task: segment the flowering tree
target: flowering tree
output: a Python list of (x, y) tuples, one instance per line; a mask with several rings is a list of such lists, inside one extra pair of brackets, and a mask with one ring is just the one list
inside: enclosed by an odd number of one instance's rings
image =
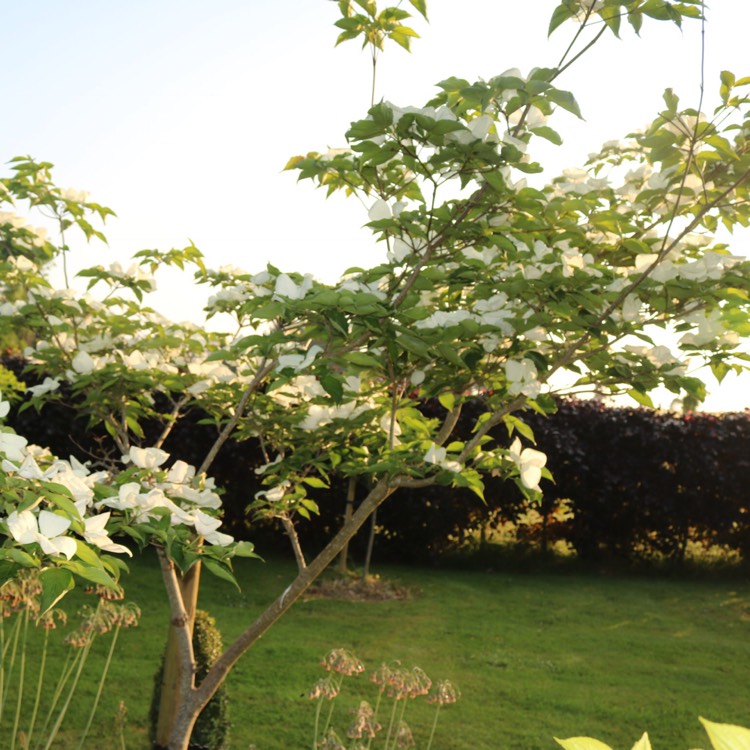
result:
[[(737, 93), (750, 81), (722, 73), (720, 106), (708, 119), (666, 91), (665, 108), (645, 131), (605, 145), (585, 166), (533, 187), (526, 180), (542, 169), (531, 156), (536, 138), (561, 143), (548, 121), (559, 108), (580, 115), (573, 94), (556, 86), (566, 69), (609, 30), (618, 35), (623, 18), (638, 32), (644, 16), (676, 22), (700, 16), (700, 2), (564, 0), (553, 13), (550, 34), (569, 20), (576, 25), (571, 44), (556, 66), (523, 73), (515, 69), (475, 83), (453, 78), (440, 82), (438, 94), (422, 108), (379, 102), (347, 132), (348, 148), (296, 157), (286, 166), (332, 192), (343, 191), (367, 203), (369, 228), (384, 247), (384, 262), (370, 269), (352, 268), (333, 286), (271, 266), (256, 274), (233, 268), (208, 269), (194, 246), (164, 254), (141, 250), (131, 269), (97, 267), (85, 271), (91, 295), (53, 288), (45, 274), (46, 260), (66, 258), (65, 232), (76, 226), (90, 237), (100, 236), (88, 219), (111, 211), (53, 186), (47, 165), (20, 158), (0, 184), (0, 200), (52, 215), (60, 226), (59, 242), (49, 241), (14, 213), (1, 214), (2, 330), (30, 332), (29, 367), (45, 380), (31, 389), (30, 406), (61, 397), (64, 382), (75, 405), (112, 438), (95, 468), (48, 458), (7, 429), (0, 434), (4, 576), (21, 567), (40, 567), (48, 606), (71, 588), (78, 576), (110, 585), (119, 575), (121, 547), (108, 536), (116, 531), (157, 549), (172, 613), (177, 691), (169, 738), (170, 750), (186, 749), (194, 720), (240, 656), (285, 613), (382, 503), (401, 487), (420, 488), (436, 483), (471, 488), (481, 497), (483, 473), (511, 478), (532, 499), (549, 473), (522, 415), (526, 409), (549, 414), (556, 393), (629, 394), (643, 404), (658, 385), (700, 401), (705, 387), (688, 373), (688, 364), (707, 363), (720, 379), (730, 368), (743, 369), (739, 337), (747, 335), (750, 264), (713, 239), (716, 226), (747, 225), (750, 154), (747, 98)], [(190, 625), (200, 562), (217, 575), (231, 579), (231, 558), (253, 550), (219, 531), (219, 498), (206, 474), (228, 436), (260, 438), (268, 460), (260, 471), (268, 488), (254, 499), (255, 511), (280, 518), (295, 551), (299, 574), (271, 606), (232, 643), (198, 686), (194, 684)], [(236, 322), (236, 332), (222, 335), (167, 321), (142, 303), (161, 265), (193, 266), (197, 282), (213, 288), (207, 314), (228, 313)], [(296, 538), (295, 523), (316, 510), (307, 489), (328, 487), (332, 474), (366, 479), (370, 490), (323, 551), (309, 561)], [(415, 33), (401, 23), (409, 14), (397, 7), (378, 11), (373, 0), (339, 1), (341, 41), (362, 36), (375, 55), (389, 37), (405, 47)], [(216, 441), (199, 468), (177, 460), (168, 467), (163, 445), (179, 416), (196, 405), (216, 424)], [(479, 398), (485, 406), (468, 441), (453, 436), (463, 403)], [(509, 445), (495, 444), (488, 432), (501, 423), (508, 429)], [(444, 409), (440, 418), (428, 417), (421, 404), (436, 398)], [(144, 432), (145, 422), (162, 425), (155, 441)], [(675, 335), (671, 348), (658, 342), (662, 330)], [(410, 2), (424, 16), (424, 1)]]

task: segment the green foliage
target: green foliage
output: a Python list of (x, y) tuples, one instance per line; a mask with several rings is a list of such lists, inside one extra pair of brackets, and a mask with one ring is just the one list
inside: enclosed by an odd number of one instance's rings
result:
[[(229, 702), (226, 685), (222, 685), (200, 714), (196, 722), (190, 741), (189, 750), (227, 750), (231, 725), (229, 718)], [(216, 625), (216, 620), (203, 610), (196, 610), (192, 641), (197, 669), (195, 678), (196, 684), (200, 683), (216, 660), (221, 656), (223, 649), (222, 637)], [(164, 658), (154, 678), (154, 688), (149, 715), (150, 727), (150, 735), (153, 743), (155, 737), (164, 668)]]
[[(255, 514), (280, 519), (295, 544), (294, 523), (315, 516), (321, 507), (309, 494), (334, 486), (333, 476), (359, 482), (368, 492), (335, 545), (302, 569), (290, 588), (290, 605), (381, 503), (396, 490), (467, 489), (484, 499), (488, 478), (514, 481), (525, 501), (537, 501), (551, 476), (524, 423), (523, 412), (551, 413), (554, 393), (628, 394), (644, 405), (660, 385), (686, 399), (701, 400), (705, 386), (688, 372), (705, 363), (717, 374), (746, 369), (747, 356), (738, 351), (750, 314), (750, 261), (731, 255), (714, 230), (750, 225), (750, 130), (747, 98), (735, 92), (748, 81), (725, 71), (720, 78), (721, 105), (709, 119), (665, 91), (665, 107), (645, 130), (602, 148), (584, 167), (530, 186), (525, 176), (543, 171), (532, 155), (538, 139), (562, 143), (548, 121), (562, 110), (582, 117), (573, 93), (558, 87), (558, 80), (607, 30), (618, 36), (623, 15), (638, 32), (644, 17), (676, 24), (701, 15), (699, 0), (671, 3), (664, 0), (563, 1), (555, 11), (549, 33), (571, 18), (580, 25), (558, 66), (471, 82), (449, 77), (426, 106), (375, 104), (347, 132), (348, 148), (296, 157), (287, 166), (326, 190), (356, 197), (368, 206), (367, 227), (386, 250), (383, 262), (371, 268), (354, 268), (334, 285), (270, 266), (255, 274), (232, 268), (208, 269), (193, 244), (166, 254), (141, 250), (131, 268), (97, 266), (82, 272), (92, 294), (54, 289), (46, 270), (49, 260), (66, 258), (68, 229), (105, 240), (93, 223), (113, 212), (53, 183), (50, 164), (18, 156), (0, 184), (0, 202), (33, 215), (40, 210), (58, 223), (51, 241), (13, 212), (0, 213), (0, 276), (5, 293), (0, 335), (30, 337), (28, 374), (44, 381), (31, 388), (30, 406), (65, 398), (102, 438), (96, 458), (112, 471), (96, 475), (81, 464), (28, 454), (25, 438), (3, 429), (0, 481), (6, 568), (51, 566), (60, 569), (46, 575), (46, 602), (53, 603), (78, 578), (114, 586), (121, 568), (105, 552), (130, 553), (107, 534), (127, 533), (141, 549), (152, 543), (184, 573), (200, 562), (221, 579), (233, 581), (232, 556), (254, 554), (219, 530), (221, 501), (206, 473), (228, 437), (259, 440), (265, 461), (257, 470), (264, 487), (249, 505)], [(217, 334), (164, 320), (143, 303), (154, 287), (152, 276), (164, 265), (196, 268), (196, 281), (212, 288), (207, 314), (228, 313), (235, 330)], [(339, 0), (338, 43), (361, 37), (375, 59), (388, 38), (408, 50), (415, 31), (403, 23), (411, 14), (399, 6), (379, 10), (375, 0)], [(169, 457), (162, 447), (183, 415), (197, 409), (217, 434), (197, 468)], [(484, 395), (464, 435), (455, 430), (472, 394)], [(176, 580), (165, 578), (177, 617), (181, 612)], [(186, 690), (183, 717), (202, 702)], [(674, 352), (654, 343), (665, 332), (675, 338)], [(275, 617), (250, 630), (249, 647)], [(426, 18), (425, 0), (411, 0), (411, 6)], [(515, 438), (492, 440), (495, 427)]]
[[(382, 579), (414, 593), (411, 599), (363, 602), (309, 597), (290, 611), (248, 659), (241, 659), (228, 681), (232, 712), (231, 747), (245, 749), (251, 744), (269, 750), (310, 747), (314, 705), (301, 694), (321, 676), (317, 663), (332, 643), (344, 644), (374, 669), (383, 658), (401, 658), (403, 666), (424, 665), (431, 676), (451, 678), (459, 685), (463, 698), (441, 716), (432, 750), (506, 747), (545, 750), (558, 748), (552, 738), (590, 734), (621, 750), (630, 750), (634, 739), (648, 728), (654, 748), (705, 748), (710, 745), (694, 717), (700, 714), (741, 725), (747, 715), (746, 674), (750, 666), (746, 618), (750, 612), (750, 587), (746, 578), (621, 575), (576, 567), (546, 570), (523, 557), (515, 569), (496, 558), (467, 562), (471, 569), (378, 565)], [(128, 707), (127, 750), (149, 750), (148, 729), (150, 690), (144, 690), (144, 676), (155, 673), (164, 647), (161, 636), (168, 613), (155, 554), (150, 553), (134, 561), (130, 585), (145, 610), (139, 627), (122, 633), (107, 685), (88, 749), (117, 747), (110, 720), (122, 699)], [(225, 635), (242, 632), (248, 615), (278, 595), (279, 582), (294, 577), (293, 561), (272, 557), (263, 566), (250, 561), (237, 565), (242, 594), (220, 581), (201, 589), (201, 606), (217, 618)], [(426, 741), (432, 719), (432, 707), (418, 700), (409, 704), (407, 718), (417, 738)], [(365, 675), (347, 680), (350, 699), (372, 700), (374, 686)], [(86, 719), (85, 700), (71, 704), (69, 719), (76, 740)], [(352, 719), (344, 702), (338, 702), (332, 721), (342, 734)], [(59, 750), (75, 750), (76, 742), (59, 743)], [(102, 657), (92, 652), (94, 670)], [(71, 607), (83, 597), (74, 591)]]
[[(411, 39), (420, 37), (412, 28), (405, 26), (400, 22), (411, 17), (410, 12), (398, 7), (387, 7), (379, 11), (374, 0), (338, 0), (338, 6), (342, 16), (334, 25), (342, 30), (337, 39), (336, 45), (361, 36), (363, 40), (363, 48), (369, 46), (374, 50), (384, 50), (385, 39), (390, 39), (409, 52)], [(426, 0), (410, 0), (411, 4), (426, 18)], [(362, 12), (357, 12), (355, 5), (359, 8)]]
[(19, 398), (26, 388), (25, 384), (18, 379), (13, 371), (0, 364), (0, 393), (4, 393), (6, 397), (11, 402)]

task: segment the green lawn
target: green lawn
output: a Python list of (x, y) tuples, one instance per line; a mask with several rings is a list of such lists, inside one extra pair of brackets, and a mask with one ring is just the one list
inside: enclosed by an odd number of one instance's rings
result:
[[(400, 660), (404, 666), (420, 665), (433, 679), (450, 679), (461, 688), (462, 700), (442, 710), (434, 750), (517, 749), (555, 749), (554, 736), (590, 735), (625, 750), (647, 729), (655, 750), (682, 750), (708, 746), (696, 717), (700, 715), (715, 721), (750, 725), (747, 677), (750, 672), (750, 584), (746, 579), (584, 575), (579, 573), (521, 573), (382, 567), (379, 573), (420, 591), (412, 600), (358, 603), (317, 599), (302, 602), (242, 660), (230, 679), (233, 724), (232, 750), (282, 750), (311, 748), (314, 704), (302, 695), (324, 674), (317, 662), (333, 647), (349, 647), (372, 671), (383, 661)], [(127, 706), (127, 750), (146, 750), (146, 725), (153, 678), (163, 646), (167, 615), (154, 557), (135, 560), (125, 588), (143, 610), (141, 626), (121, 632), (118, 653), (86, 750), (118, 748), (113, 732), (120, 700)], [(294, 573), (293, 563), (244, 561), (238, 570), (242, 593), (206, 575), (200, 605), (216, 617), (227, 641), (287, 585)], [(375, 687), (364, 676), (346, 681), (333, 722), (344, 734), (349, 718), (346, 707), (361, 697), (375, 700)], [(425, 747), (434, 708), (416, 700), (406, 712), (420, 747)], [(92, 683), (74, 702), (70, 723), (84, 725), (86, 703), (96, 688)], [(68, 750), (65, 741), (53, 747)]]

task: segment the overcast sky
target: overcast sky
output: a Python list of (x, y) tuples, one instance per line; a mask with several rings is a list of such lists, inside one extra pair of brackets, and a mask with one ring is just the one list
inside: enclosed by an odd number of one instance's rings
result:
[[(126, 260), (138, 249), (183, 246), (191, 239), (205, 253), (209, 267), (231, 263), (255, 272), (271, 261), (281, 269), (308, 272), (331, 282), (348, 266), (376, 262), (382, 253), (362, 227), (367, 215), (358, 201), (329, 198), (281, 170), (291, 155), (345, 145), (343, 134), (352, 120), (364, 117), (370, 100), (370, 62), (356, 41), (335, 48), (337, 5), (327, 0), (75, 0), (0, 0), (0, 67), (4, 74), (0, 126), (1, 161), (22, 154), (53, 162), (58, 185), (90, 191), (92, 199), (112, 207), (119, 215), (104, 228), (110, 243), (83, 248), (75, 267)], [(584, 124), (564, 112), (550, 123), (564, 135), (564, 146), (534, 150), (550, 177), (562, 168), (580, 165), (601, 143), (644, 125), (661, 109), (663, 88), (673, 87), (686, 105), (698, 106), (702, 26), (688, 22), (684, 29), (646, 20), (640, 38), (624, 27), (621, 42), (609, 37), (557, 83), (575, 93), (585, 117)], [(508, 67), (554, 66), (575, 27), (565, 24), (547, 41), (546, 28), (557, 0), (428, 0), (430, 25), (417, 16), (412, 24), (424, 38), (414, 41), (412, 56), (393, 45), (379, 62), (377, 96), (401, 105), (425, 103), (435, 92), (434, 84), (450, 76), (490, 78)], [(750, 74), (745, 35), (750, 25), (750, 1), (717, 0), (709, 11), (705, 34), (707, 107), (717, 104), (718, 71), (729, 68), (739, 76)], [(171, 318), (200, 320), (203, 299), (169, 275), (151, 303)], [(748, 390), (723, 388), (708, 404), (709, 408), (740, 408), (750, 404)], [(739, 240), (733, 251), (747, 255), (746, 240)]]

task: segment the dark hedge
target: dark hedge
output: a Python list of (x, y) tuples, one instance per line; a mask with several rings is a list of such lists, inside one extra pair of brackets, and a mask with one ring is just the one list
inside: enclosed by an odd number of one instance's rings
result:
[[(555, 414), (545, 418), (529, 410), (521, 415), (535, 433), (538, 449), (546, 452), (555, 483), (543, 480), (544, 502), (532, 508), (513, 482), (487, 477), (484, 503), (470, 491), (442, 486), (396, 492), (378, 511), (376, 553), (378, 559), (433, 560), (483, 532), (506, 523), (515, 524), (517, 541), (544, 547), (557, 540), (566, 541), (582, 559), (597, 560), (609, 555), (632, 560), (661, 556), (681, 560), (689, 543), (725, 546), (750, 560), (750, 410), (742, 413), (677, 415), (638, 408), (612, 408), (595, 401), (560, 400)], [(226, 444), (210, 471), (224, 491), (225, 523), (230, 534), (255, 542), (261, 553), (288, 545), (279, 528), (247, 519), (245, 508), (262, 487), (254, 470), (264, 462), (258, 444), (252, 441)], [(8, 423), (32, 442), (48, 446), (58, 455), (85, 458), (101, 454), (106, 437), (90, 430), (69, 405), (53, 402), (40, 412), (12, 410)], [(313, 551), (322, 547), (335, 531), (345, 510), (346, 481), (334, 481), (330, 490), (317, 491), (321, 515), (298, 525), (302, 542)], [(192, 464), (199, 464), (216, 436), (216, 428), (199, 423), (202, 415), (193, 411), (180, 420), (163, 448)], [(456, 432), (468, 437), (482, 408), (479, 400), (466, 404)], [(350, 547), (355, 560), (363, 555), (367, 533), (364, 529)], [(510, 442), (505, 428), (500, 426), (491, 435), (502, 444)], [(444, 412), (438, 403), (426, 406), (437, 414)], [(19, 362), (5, 362), (6, 366), (19, 373)], [(360, 483), (356, 496), (363, 497), (368, 488)]]

